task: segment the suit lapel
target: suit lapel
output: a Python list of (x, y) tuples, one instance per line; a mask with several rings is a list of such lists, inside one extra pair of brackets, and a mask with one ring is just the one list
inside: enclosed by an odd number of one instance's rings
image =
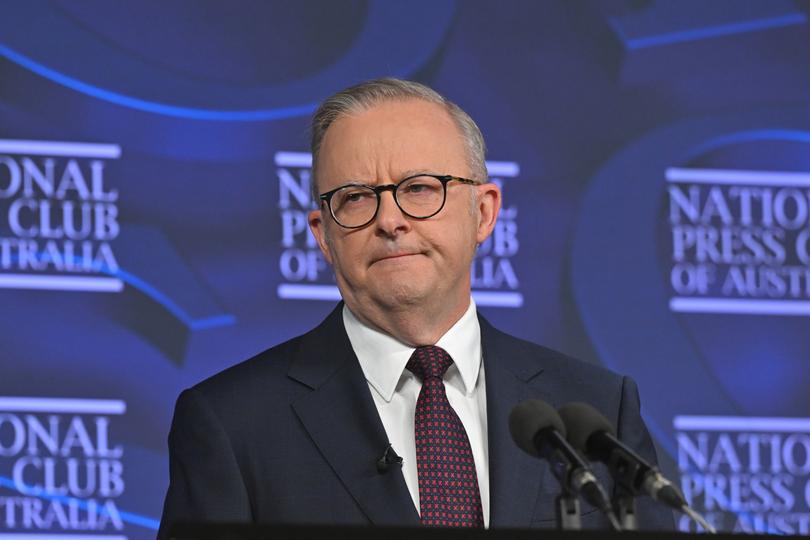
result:
[(388, 440), (361, 368), (354, 354), (343, 326), (341, 303), (324, 322), (305, 338), (288, 375), (313, 389), (294, 403), (293, 408), (317, 447), (371, 523), (381, 525), (419, 525), (419, 518), (400, 469), (391, 469), (382, 474), (376, 470), (376, 461), (388, 445)]
[(519, 343), (496, 330), (484, 319), (480, 318), (485, 369), (487, 402), (487, 426), (489, 443), (490, 493), (490, 527), (529, 527), (549, 468), (544, 462), (525, 453), (514, 443), (508, 428), (508, 418), (513, 406), (538, 393), (527, 384), (541, 373), (536, 360), (514, 344)]
[[(324, 322), (303, 340), (288, 375), (313, 389), (293, 403), (293, 409), (318, 448), (371, 523), (379, 525), (419, 525), (419, 518), (400, 470), (395, 469), (381, 475), (376, 469), (376, 461), (389, 443), (361, 368), (343, 328), (341, 303)], [(519, 341), (501, 333), (479, 316), (486, 376), (490, 485), (490, 527), (528, 527), (542, 496), (548, 497), (542, 504), (553, 505), (553, 493), (545, 493), (549, 472), (546, 463), (528, 455), (515, 446), (508, 428), (508, 416), (514, 406), (527, 398), (545, 396), (537, 358), (519, 345)]]

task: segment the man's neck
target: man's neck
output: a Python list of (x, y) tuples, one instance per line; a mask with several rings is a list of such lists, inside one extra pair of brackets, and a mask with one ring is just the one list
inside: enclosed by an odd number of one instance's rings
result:
[(382, 309), (375, 310), (361, 309), (346, 303), (354, 316), (364, 324), (387, 334), (404, 343), (412, 346), (433, 345), (463, 316), (469, 306), (469, 298), (466, 303), (462, 303), (439, 310), (417, 309), (388, 310)]

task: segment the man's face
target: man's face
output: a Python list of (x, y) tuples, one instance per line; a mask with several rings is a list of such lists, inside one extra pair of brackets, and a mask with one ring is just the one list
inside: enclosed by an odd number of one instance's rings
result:
[[(486, 239), (494, 226), (500, 202), (500, 193), (496, 185), (471, 186), (452, 181), (447, 186), (446, 203), (440, 214), (421, 221), (404, 215), (395, 203), (391, 192), (382, 192), (379, 211), (374, 221), (361, 229), (346, 229), (335, 223), (325, 205), (309, 215), (311, 228), (327, 260), (333, 267), (341, 294), (352, 312), (377, 326), (380, 313), (415, 309), (464, 311), (469, 303), (470, 285), (470, 267), (477, 244)], [(470, 177), (471, 173), (462, 136), (450, 116), (441, 106), (425, 101), (412, 99), (382, 103), (362, 112), (340, 118), (329, 127), (322, 142), (318, 164), (319, 193), (323, 193), (352, 181), (370, 185), (391, 184), (418, 173)]]

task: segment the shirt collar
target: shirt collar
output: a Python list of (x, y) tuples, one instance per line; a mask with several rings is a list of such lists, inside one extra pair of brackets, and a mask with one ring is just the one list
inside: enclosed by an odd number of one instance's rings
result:
[[(406, 365), (415, 349), (380, 331), (364, 324), (344, 304), (343, 320), (350, 342), (368, 382), (386, 402), (390, 402), (401, 378)], [(450, 354), (459, 372), (466, 394), (474, 392), (480, 370), (481, 360), (481, 345), (480, 328), (475, 304), (471, 297), (469, 307), (462, 316), (436, 343)]]

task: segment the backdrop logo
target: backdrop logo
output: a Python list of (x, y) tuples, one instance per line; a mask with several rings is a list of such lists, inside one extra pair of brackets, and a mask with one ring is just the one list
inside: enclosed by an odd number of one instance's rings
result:
[(668, 168), (665, 174), (668, 182), (669, 222), (671, 230), (671, 262), (670, 283), (675, 295), (669, 300), (672, 311), (689, 312), (810, 315), (810, 173), (739, 170)]
[[(313, 207), (310, 190), (311, 170), (311, 157), (309, 153), (279, 152), (274, 155), (279, 189), (278, 205), (280, 210), (282, 251), (279, 257), (279, 269), (284, 282), (277, 287), (277, 297), (284, 299), (309, 300), (339, 300), (340, 296), (331, 271), (308, 228), (307, 214)], [(523, 296), (520, 290), (520, 281), (511, 260), (518, 254), (520, 248), (517, 220), (518, 208), (514, 205), (503, 207), (493, 235), (480, 246), (472, 266), (472, 277), (473, 297), (479, 306), (518, 307), (523, 306)], [(520, 171), (519, 164), (512, 162), (488, 161), (487, 166), (491, 180), (504, 188), (504, 180), (518, 178)]]
[[(677, 457), (683, 491), (691, 506), (701, 508), (707, 520), (720, 529), (737, 532), (755, 533), (810, 534), (810, 429), (810, 419), (783, 418), (678, 416), (674, 419), (677, 441)], [(688, 530), (688, 519), (683, 519), (679, 525), (682, 530)]]
[(108, 160), (120, 158), (121, 150), (118, 145), (63, 142), (12, 140), (0, 140), (0, 282), (1, 288), (76, 290), (117, 292), (123, 289), (123, 282), (113, 276), (119, 268), (111, 244), (119, 233), (117, 191), (106, 186), (105, 169)]
[(126, 403), (115, 400), (98, 400), (0, 397), (0, 485), (4, 492), (0, 497), (0, 527), (10, 531), (30, 533), (26, 538), (37, 538), (39, 533), (48, 530), (50, 534), (83, 531), (114, 533), (118, 539), (125, 525), (115, 500), (125, 492), (123, 447), (112, 439), (112, 419), (126, 413)]

